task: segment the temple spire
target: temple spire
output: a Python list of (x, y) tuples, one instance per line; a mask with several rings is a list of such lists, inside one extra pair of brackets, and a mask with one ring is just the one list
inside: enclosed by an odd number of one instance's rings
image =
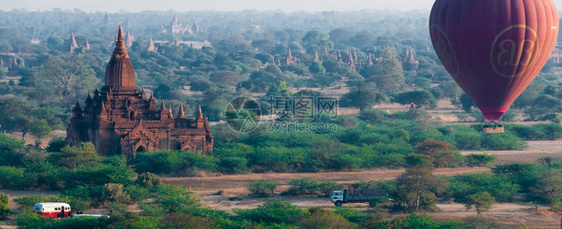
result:
[(70, 42), (70, 53), (73, 53), (76, 48), (78, 48), (78, 45), (77, 44), (73, 33), (71, 33)]
[(125, 45), (125, 43), (123, 37), (123, 32), (122, 27), (123, 26), (119, 25), (119, 30), (118, 30), (116, 46), (114, 50), (113, 55), (118, 58), (127, 58), (129, 57), (126, 50)]
[(184, 111), (183, 106), (181, 103), (179, 109), (178, 114), (178, 118), (185, 118), (185, 114)]
[(152, 39), (152, 36), (149, 41), (149, 45), (148, 46), (147, 51), (156, 51), (156, 49), (154, 45), (154, 43)]
[(168, 112), (169, 118), (172, 119), (174, 118), (173, 115), (171, 108), (171, 107), (170, 105)]
[(86, 50), (90, 50), (90, 45), (87, 38), (85, 40), (85, 48)]
[(105, 76), (105, 84), (102, 90), (107, 91), (111, 87), (115, 94), (132, 93), (137, 93), (138, 89), (135, 85), (135, 74), (133, 66), (130, 60), (126, 50), (125, 45), (122, 26), (120, 24), (119, 29), (117, 34), (116, 45), (110, 60), (107, 66)]
[(198, 110), (196, 116), (196, 120), (202, 120), (203, 118), (201, 107), (201, 106), (199, 103)]
[(315, 51), (314, 61), (319, 62), (320, 62), (319, 55), (318, 56), (318, 51)]

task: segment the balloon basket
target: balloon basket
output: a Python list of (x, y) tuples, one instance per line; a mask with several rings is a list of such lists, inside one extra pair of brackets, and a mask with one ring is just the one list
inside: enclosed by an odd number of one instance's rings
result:
[(483, 127), (483, 133), (486, 134), (504, 133), (504, 129), (503, 125), (498, 122), (488, 122), (490, 123), (486, 123)]

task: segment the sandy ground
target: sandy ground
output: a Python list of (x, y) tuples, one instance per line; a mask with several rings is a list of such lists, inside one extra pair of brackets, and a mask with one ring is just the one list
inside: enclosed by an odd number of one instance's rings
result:
[(461, 151), (461, 155), (476, 154), (485, 154), (494, 155), (498, 158), (497, 163), (502, 164), (510, 163), (515, 162), (536, 162), (538, 158), (550, 156), (553, 157), (562, 157), (562, 140), (558, 140), (556, 141), (527, 141), (529, 148), (525, 150), (521, 151)]

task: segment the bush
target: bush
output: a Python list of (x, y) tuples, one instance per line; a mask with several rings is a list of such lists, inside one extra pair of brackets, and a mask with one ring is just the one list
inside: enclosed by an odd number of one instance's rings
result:
[(213, 156), (204, 156), (194, 152), (172, 151), (156, 151), (154, 152), (149, 152), (137, 153), (137, 157), (133, 161), (136, 171), (139, 173), (149, 172), (157, 174), (165, 174), (177, 176), (192, 175), (194, 171), (201, 169), (210, 171), (214, 171), (217, 163)]
[(248, 160), (246, 158), (240, 157), (225, 157), (220, 160), (219, 165), (221, 169), (221, 171), (228, 173), (241, 173), (246, 172)]
[(18, 213), (18, 217), (16, 221), (18, 228), (26, 228), (30, 229), (39, 228), (44, 228), (45, 225), (50, 219), (42, 217), (41, 215), (37, 214), (31, 209), (27, 209)]
[(9, 208), (8, 207), (9, 199), (9, 195), (6, 194), (2, 192), (0, 192), (0, 220), (2, 220), (6, 218), (11, 212)]
[(481, 143), (483, 148), (487, 150), (522, 150), (528, 147), (527, 143), (523, 141), (513, 134), (508, 132), (504, 133), (492, 134), (485, 134), (481, 136)]
[(469, 127), (455, 125), (453, 126), (447, 126), (437, 129), (446, 136), (447, 141), (454, 145), (457, 148), (463, 150), (477, 150), (481, 148), (480, 138), (481, 134), (474, 129)]
[(35, 195), (30, 195), (32, 196), (27, 196), (14, 199), (14, 201), (18, 204), (20, 208), (32, 209), (33, 207), (36, 203), (49, 202), (63, 202), (60, 200), (67, 200), (65, 199), (57, 196), (51, 195), (47, 196)]
[(14, 188), (22, 186), (20, 185), (24, 171), (24, 170), (25, 169), (6, 166), (0, 166), (0, 188), (7, 189)]
[(428, 216), (424, 214), (415, 213), (405, 217), (401, 217), (388, 221), (384, 221), (377, 224), (374, 228), (463, 228), (461, 222), (449, 220), (450, 221), (435, 221)]
[(307, 216), (297, 222), (297, 224), (300, 228), (321, 229), (345, 229), (347, 228), (352, 229), (357, 228), (357, 225), (353, 223), (348, 221), (347, 219), (340, 215), (326, 209), (322, 209), (317, 207), (308, 208), (308, 212)]
[(487, 166), (496, 161), (497, 159), (497, 157), (492, 155), (482, 154), (470, 154), (464, 157), (466, 165), (466, 166), (470, 167)]
[(510, 164), (505, 164), (497, 165), (491, 170), (495, 174), (502, 174), (506, 176), (514, 183), (520, 185), (521, 189), (526, 192), (529, 191), (529, 188), (535, 186), (539, 177), (547, 168), (543, 166), (537, 164), (531, 163), (512, 163)]
[(256, 180), (249, 182), (247, 185), (248, 190), (253, 194), (262, 197), (266, 197), (271, 195), (274, 194), (274, 191), (278, 184), (278, 182), (274, 180)]
[(65, 137), (59, 137), (55, 136), (49, 141), (48, 145), (47, 149), (46, 147), (47, 152), (61, 152), (61, 149), (65, 147), (66, 146), (66, 142), (64, 138)]
[(235, 217), (240, 221), (247, 220), (259, 223), (269, 224), (293, 224), (300, 220), (300, 219), (304, 217), (304, 211), (286, 201), (278, 200), (271, 200), (255, 209), (249, 209), (245, 210), (241, 209), (233, 209), (234, 213), (238, 216)]
[(450, 178), (448, 191), (447, 192), (447, 196), (454, 199), (457, 202), (466, 203), (470, 195), (485, 191), (491, 194), (497, 201), (509, 201), (519, 191), (520, 187), (519, 185), (511, 181), (509, 176), (489, 174), (472, 174), (468, 175), (459, 175)]
[(360, 223), (364, 221), (367, 216), (367, 214), (353, 207), (342, 207), (344, 206), (336, 208), (335, 213), (342, 216), (351, 222), (356, 223)]
[(152, 173), (148, 172), (147, 172), (140, 174), (137, 178), (136, 182), (139, 186), (147, 188), (149, 188), (153, 186), (161, 184), (161, 182), (160, 178), (156, 175)]
[(509, 124), (505, 125), (505, 130), (508, 131), (525, 140), (533, 140), (544, 139), (543, 133), (537, 128), (534, 126), (518, 125), (512, 124)]
[(288, 182), (291, 187), (284, 193), (290, 195), (320, 195), (326, 197), (330, 196), (333, 190), (341, 189), (342, 187), (335, 182), (331, 181), (327, 181), (310, 178), (303, 178), (299, 179), (294, 179)]

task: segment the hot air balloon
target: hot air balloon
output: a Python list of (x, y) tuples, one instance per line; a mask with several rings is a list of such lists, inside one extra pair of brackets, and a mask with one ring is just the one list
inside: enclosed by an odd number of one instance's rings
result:
[(515, 100), (531, 82), (539, 72), (547, 61), (556, 43), (559, 26), (558, 13), (552, 0), (436, 0), (431, 11), (429, 23), (431, 40), (438, 57), (451, 76), (479, 108), (488, 122), (496, 122)]

